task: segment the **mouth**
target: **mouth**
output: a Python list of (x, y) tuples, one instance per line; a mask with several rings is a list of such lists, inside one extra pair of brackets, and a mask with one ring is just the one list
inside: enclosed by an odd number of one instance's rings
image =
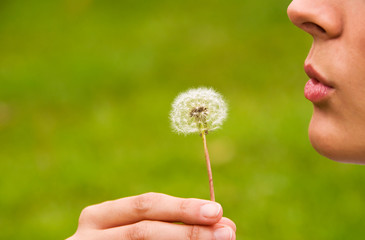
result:
[(310, 80), (306, 83), (304, 90), (304, 94), (307, 99), (314, 103), (317, 103), (322, 102), (329, 98), (329, 97), (334, 90), (334, 87), (321, 75), (309, 64), (306, 64), (304, 67), (305, 73), (309, 76)]

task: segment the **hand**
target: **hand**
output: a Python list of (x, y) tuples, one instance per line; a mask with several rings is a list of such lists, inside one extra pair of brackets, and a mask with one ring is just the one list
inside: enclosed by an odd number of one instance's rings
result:
[[(223, 212), (221, 205), (217, 203), (205, 200), (195, 199), (183, 199), (157, 193), (148, 193), (137, 196), (129, 197), (90, 206), (85, 208), (80, 215), (78, 228), (75, 234), (67, 240), (176, 240), (234, 240), (236, 228), (234, 223), (227, 218), (222, 218)], [(173, 222), (180, 222), (184, 224), (178, 224)]]

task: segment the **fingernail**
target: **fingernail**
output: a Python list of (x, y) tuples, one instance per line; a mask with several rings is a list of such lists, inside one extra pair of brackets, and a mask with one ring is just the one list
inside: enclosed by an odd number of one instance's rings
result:
[(229, 227), (222, 227), (224, 228), (219, 228), (214, 231), (214, 234), (215, 240), (232, 240), (233, 238), (233, 230)]
[(210, 203), (202, 206), (200, 210), (202, 216), (206, 217), (207, 218), (216, 218), (219, 214), (221, 210), (221, 206), (217, 203)]

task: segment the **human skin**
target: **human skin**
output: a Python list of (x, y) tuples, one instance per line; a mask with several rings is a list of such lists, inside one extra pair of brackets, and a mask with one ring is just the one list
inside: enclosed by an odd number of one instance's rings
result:
[[(294, 24), (313, 36), (313, 44), (305, 63), (305, 69), (310, 78), (315, 78), (332, 89), (324, 99), (313, 102), (314, 110), (309, 129), (309, 137), (313, 146), (320, 154), (337, 161), (364, 164), (365, 158), (365, 0), (293, 0), (288, 9), (288, 16)], [(235, 239), (235, 224), (230, 220), (222, 217), (222, 210), (221, 206), (209, 201), (197, 199), (183, 199), (155, 193), (150, 193), (107, 202), (87, 207), (81, 213), (77, 232), (68, 240), (92, 240), (96, 239), (121, 240), (224, 240)], [(181, 222), (185, 224), (175, 224), (171, 222)]]
[[(236, 228), (235, 224), (227, 218), (222, 218), (223, 212), (221, 205), (217, 203), (205, 200), (197, 199), (187, 199), (179, 198), (157, 193), (148, 193), (137, 196), (129, 197), (90, 206), (85, 208), (80, 215), (78, 228), (75, 234), (67, 240), (173, 240), (234, 240)], [(174, 222), (180, 222), (185, 224), (177, 224)]]
[[(332, 88), (330, 94), (320, 101), (313, 103), (314, 109), (309, 128), (309, 137), (313, 146), (320, 154), (336, 161), (361, 164), (365, 164), (365, 26), (365, 0), (293, 0), (288, 8), (288, 16), (295, 25), (312, 35), (313, 43), (305, 63), (305, 70), (310, 77), (320, 76), (323, 82)], [(313, 75), (313, 70), (318, 73)]]

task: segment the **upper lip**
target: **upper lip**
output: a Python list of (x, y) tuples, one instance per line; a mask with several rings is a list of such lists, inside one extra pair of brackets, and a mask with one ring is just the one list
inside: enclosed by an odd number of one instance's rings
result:
[(311, 64), (305, 64), (304, 67), (304, 69), (307, 75), (312, 79), (314, 79), (327, 86), (333, 88), (333, 86), (319, 73), (317, 71)]

